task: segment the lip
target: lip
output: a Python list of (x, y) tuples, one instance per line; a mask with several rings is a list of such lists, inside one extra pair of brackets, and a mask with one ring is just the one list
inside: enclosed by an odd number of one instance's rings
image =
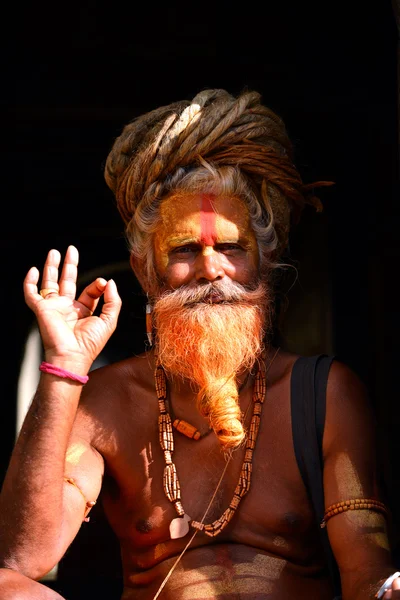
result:
[(214, 304), (218, 304), (223, 302), (223, 298), (220, 294), (216, 293), (211, 293), (213, 294), (208, 295), (205, 300), (206, 303)]

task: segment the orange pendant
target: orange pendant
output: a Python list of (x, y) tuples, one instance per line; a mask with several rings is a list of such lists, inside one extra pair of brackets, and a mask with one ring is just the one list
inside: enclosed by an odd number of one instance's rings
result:
[(201, 436), (200, 432), (192, 425), (185, 421), (184, 420), (176, 419), (173, 423), (174, 428), (181, 433), (187, 437), (195, 440), (199, 440)]

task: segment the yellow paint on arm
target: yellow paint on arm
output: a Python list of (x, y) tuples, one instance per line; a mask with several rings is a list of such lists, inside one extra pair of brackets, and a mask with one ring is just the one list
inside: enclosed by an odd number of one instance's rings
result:
[[(350, 510), (333, 517), (330, 521), (340, 518), (344, 520), (348, 520), (357, 527), (362, 535), (378, 546), (387, 550), (389, 549), (389, 545), (385, 523), (385, 519), (381, 513), (371, 511), (367, 509), (361, 510)], [(364, 489), (356, 469), (352, 462), (348, 453), (342, 452), (336, 457), (335, 471), (340, 499), (338, 501), (360, 498), (371, 497), (370, 493)]]
[(335, 473), (340, 500), (344, 500), (354, 498), (360, 498), (364, 497), (364, 490), (357, 472), (347, 452), (338, 453), (338, 454), (335, 460)]
[(66, 455), (66, 463), (71, 464), (69, 465), (75, 466), (79, 463), (81, 458), (86, 451), (88, 447), (82, 443), (77, 442), (72, 444), (68, 449)]

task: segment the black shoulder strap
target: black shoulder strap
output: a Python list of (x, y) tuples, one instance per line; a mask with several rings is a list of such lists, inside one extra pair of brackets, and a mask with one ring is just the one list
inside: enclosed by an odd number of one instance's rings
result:
[(295, 454), (299, 469), (314, 509), (318, 528), (326, 555), (336, 597), (341, 598), (340, 573), (329, 542), (326, 528), (321, 529), (320, 524), (323, 518), (324, 512), (323, 466), (322, 443), (326, 409), (326, 389), (329, 370), (335, 356), (321, 355), (307, 357), (300, 357), (293, 365), (291, 380), (291, 407), (292, 431)]

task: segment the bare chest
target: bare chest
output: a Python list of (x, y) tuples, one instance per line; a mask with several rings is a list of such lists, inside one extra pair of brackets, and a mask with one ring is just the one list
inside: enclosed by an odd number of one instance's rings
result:
[[(232, 520), (216, 538), (209, 538), (201, 531), (192, 544), (203, 545), (217, 542), (245, 544), (291, 560), (304, 560), (307, 554), (315, 551), (313, 543), (314, 527), (313, 516), (294, 456), (289, 410), (280, 404), (280, 410), (265, 406), (253, 459), (250, 486), (249, 490), (240, 500)], [(157, 420), (151, 425), (147, 423), (136, 441), (133, 434), (119, 438), (118, 453), (109, 456), (103, 494), (106, 514), (123, 547), (128, 548), (134, 562), (142, 568), (147, 568), (175, 553), (188, 542), (190, 533), (180, 540), (171, 540), (169, 527), (172, 519), (177, 517), (173, 504), (167, 499), (163, 484), (165, 462), (158, 438)], [(180, 487), (182, 506), (191, 519), (211, 523), (218, 519), (231, 504), (240, 478), (245, 449), (235, 450), (228, 464), (213, 433), (197, 442), (175, 433), (175, 446), (173, 457)], [(311, 543), (305, 547), (304, 542), (308, 537)]]

